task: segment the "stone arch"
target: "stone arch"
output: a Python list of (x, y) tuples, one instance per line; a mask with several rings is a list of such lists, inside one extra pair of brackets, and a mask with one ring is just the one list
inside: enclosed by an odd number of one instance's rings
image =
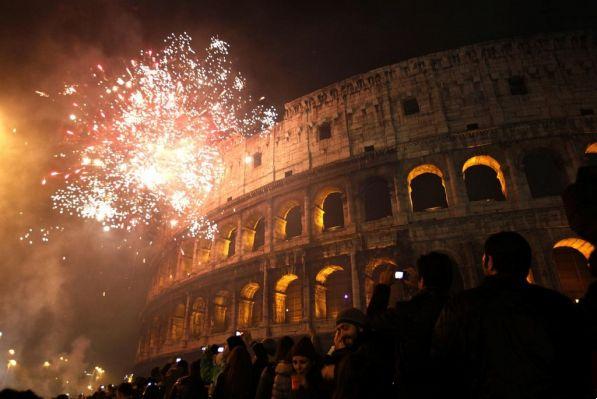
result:
[(365, 275), (365, 288), (364, 286), (366, 303), (368, 304), (371, 299), (375, 285), (380, 282), (380, 273), (387, 270), (392, 272), (397, 271), (398, 267), (395, 261), (387, 257), (380, 257), (378, 258), (371, 259), (365, 267), (364, 273)]
[(589, 144), (586, 149), (585, 152), (585, 157), (589, 165), (596, 166), (597, 166), (597, 142), (592, 142), (594, 143)]
[(186, 305), (183, 303), (178, 303), (174, 308), (169, 321), (169, 330), (168, 339), (172, 342), (177, 342), (182, 340), (184, 335), (184, 325), (185, 321)]
[(162, 344), (161, 339), (161, 335), (162, 323), (159, 316), (154, 316), (150, 325), (149, 338), (149, 352), (153, 354), (158, 352)]
[(416, 167), (411, 170), (407, 177), (409, 195), (413, 211), (432, 210), (440, 208), (446, 208), (448, 205), (446, 197), (445, 179), (441, 170), (436, 166), (432, 164), (424, 164)]
[(238, 313), (238, 325), (243, 328), (250, 327), (257, 325), (261, 318), (261, 304), (260, 295), (256, 295), (260, 288), (259, 283), (251, 282), (245, 285), (240, 291), (240, 297)]
[(220, 245), (221, 247), (219, 251), (223, 258), (228, 258), (234, 256), (236, 253), (236, 244), (238, 236), (237, 223), (227, 223), (220, 231)]
[(275, 283), (274, 302), (274, 319), (275, 323), (294, 323), (299, 322), (302, 318), (302, 297), (301, 288), (298, 280), (298, 276), (294, 274), (285, 274)]
[(314, 200), (314, 210), (313, 215), (315, 228), (319, 233), (327, 230), (343, 227), (345, 222), (344, 201), (344, 192), (340, 187), (334, 186), (329, 186), (319, 190), (319, 191)]
[(462, 172), (465, 182), (468, 196), (470, 201), (487, 200), (505, 200), (507, 196), (506, 183), (503, 171), (500, 164), (492, 157), (488, 155), (478, 155), (470, 158), (462, 165)]
[(213, 332), (222, 332), (226, 331), (228, 327), (229, 317), (230, 292), (226, 290), (220, 290), (216, 292), (213, 298), (213, 317), (212, 321), (213, 325)]
[(198, 339), (203, 333), (205, 322), (206, 308), (207, 308), (205, 299), (202, 297), (197, 297), (193, 302), (191, 310), (190, 319), (190, 334), (192, 339)]
[(559, 196), (564, 190), (566, 183), (565, 171), (559, 155), (549, 148), (536, 148), (525, 153), (523, 159), (523, 165), (529, 188), (533, 198), (539, 198), (549, 196)]
[(588, 260), (595, 248), (592, 244), (579, 238), (566, 238), (557, 242), (553, 247), (553, 258), (561, 289), (564, 293), (572, 298), (579, 298), (583, 296), (591, 280), (591, 274), (589, 268)]
[(314, 296), (315, 302), (315, 317), (319, 319), (323, 319), (327, 318), (334, 319), (341, 310), (351, 306), (349, 292), (351, 283), (348, 274), (343, 267), (336, 265), (329, 265), (322, 268), (317, 274), (315, 280), (316, 280)]
[(265, 243), (265, 219), (262, 213), (255, 212), (245, 219), (244, 224), (242, 241), (245, 252), (250, 252), (262, 249)]
[(179, 258), (179, 268), (183, 276), (190, 276), (193, 271), (193, 266), (195, 250), (195, 239), (188, 239), (183, 241), (180, 245), (179, 250), (180, 257)]
[(274, 233), (277, 240), (285, 240), (302, 235), (302, 210), (301, 203), (296, 199), (291, 199), (286, 201), (279, 207), (275, 218)]
[(364, 218), (365, 221), (371, 221), (381, 219), (392, 215), (392, 206), (391, 191), (389, 185), (388, 180), (382, 176), (370, 176), (362, 182), (361, 187), (359, 187), (359, 195), (362, 199), (363, 204)]

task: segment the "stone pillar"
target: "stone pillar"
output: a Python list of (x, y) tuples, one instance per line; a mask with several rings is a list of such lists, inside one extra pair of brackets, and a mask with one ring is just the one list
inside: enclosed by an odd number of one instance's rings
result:
[(230, 323), (228, 327), (234, 333), (237, 329), (238, 307), (237, 292), (238, 290), (236, 280), (236, 274), (234, 277), (234, 281), (232, 285), (232, 292), (230, 298), (230, 303), (229, 307), (230, 315)]
[(354, 194), (354, 184), (352, 179), (348, 179), (346, 186), (346, 194), (348, 219), (347, 217), (348, 222), (344, 225), (354, 224), (358, 227), (360, 224), (356, 222), (364, 219), (362, 214), (361, 218), (357, 218), (357, 205)]
[[(271, 321), (270, 318), (270, 291), (269, 274), (270, 262), (271, 261), (267, 260), (263, 262), (262, 270), (263, 269), (262, 300), (262, 325), (265, 329), (265, 336), (268, 337), (271, 335), (270, 330)], [(274, 258), (271, 262), (275, 262)]]
[(457, 168), (452, 159), (451, 160), (447, 153), (444, 158), (446, 167), (446, 171), (444, 171), (444, 179), (446, 186), (446, 194), (449, 208), (458, 205), (468, 203), (468, 198), (464, 181), (463, 175), (460, 169)]
[(515, 154), (506, 153), (504, 156), (504, 164), (502, 167), (502, 172), (506, 180), (506, 198), (509, 200), (514, 200), (518, 202), (524, 201), (530, 199), (531, 197), (530, 191), (526, 180), (526, 176), (523, 168), (518, 168), (516, 160), (511, 158)]
[(359, 273), (357, 262), (356, 251), (352, 250), (350, 254), (350, 259), (352, 294), (352, 302), (354, 307), (360, 309), (362, 308)]
[(302, 287), (303, 320), (306, 324), (310, 325), (313, 318), (312, 315), (312, 294), (311, 283), (310, 275), (307, 269), (305, 254), (301, 252), (299, 261), (301, 262), (300, 272), (300, 276)]
[(305, 194), (303, 210), (304, 214), (305, 222), (303, 226), (305, 230), (303, 230), (303, 234), (307, 233), (306, 234), (309, 238), (309, 243), (313, 235), (313, 227), (312, 229), (313, 221), (312, 210), (313, 208), (311, 190), (312, 189), (308, 188)]
[(187, 292), (186, 297), (185, 314), (184, 318), (183, 329), (183, 347), (186, 347), (190, 337), (190, 331), (189, 333), (190, 327), (190, 305), (191, 307), (190, 298), (190, 294), (188, 293)]

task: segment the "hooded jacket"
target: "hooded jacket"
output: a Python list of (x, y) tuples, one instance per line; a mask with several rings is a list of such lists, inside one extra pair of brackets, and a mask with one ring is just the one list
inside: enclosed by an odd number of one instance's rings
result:
[(286, 361), (282, 361), (277, 364), (275, 371), (275, 375), (273, 387), (272, 392), (272, 399), (287, 399), (290, 397), (291, 387), (291, 375), (293, 371), (292, 364)]

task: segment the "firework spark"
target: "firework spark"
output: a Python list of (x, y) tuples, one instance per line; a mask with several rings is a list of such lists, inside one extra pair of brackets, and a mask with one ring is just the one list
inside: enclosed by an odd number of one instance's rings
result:
[(191, 235), (214, 233), (215, 226), (203, 217), (201, 208), (208, 194), (217, 187), (224, 170), (222, 156), (226, 143), (234, 142), (257, 132), (264, 132), (273, 125), (276, 115), (274, 109), (265, 107), (245, 93), (246, 83), (243, 77), (234, 71), (229, 57), (229, 44), (213, 37), (202, 58), (191, 47), (190, 35), (169, 36), (161, 53), (141, 52), (140, 57), (130, 61), (120, 74), (110, 75), (102, 65), (95, 66), (89, 83), (67, 84), (61, 94), (68, 97), (73, 109), (66, 117), (65, 137), (74, 150), (65, 160), (71, 165), (63, 171), (53, 171), (50, 176), (63, 178), (64, 184), (52, 194), (53, 207), (63, 214), (95, 219), (107, 229), (116, 228), (131, 230), (138, 226), (158, 221), (187, 227)]

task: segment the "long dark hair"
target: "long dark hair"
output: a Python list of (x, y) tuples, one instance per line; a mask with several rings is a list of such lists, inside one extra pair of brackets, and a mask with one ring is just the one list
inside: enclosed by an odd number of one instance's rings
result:
[(225, 368), (223, 372), (224, 374), (225, 389), (227, 398), (239, 398), (250, 397), (252, 390), (252, 365), (251, 358), (245, 346), (237, 346), (231, 351)]

